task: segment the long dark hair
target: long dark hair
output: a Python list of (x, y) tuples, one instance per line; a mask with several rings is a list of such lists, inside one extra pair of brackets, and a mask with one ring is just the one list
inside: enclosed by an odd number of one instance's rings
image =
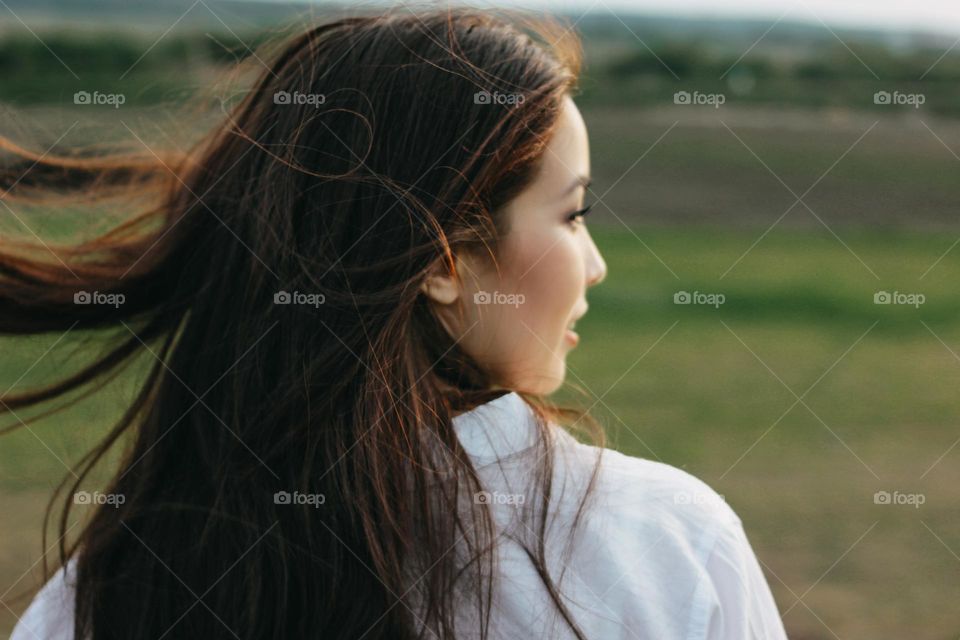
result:
[[(495, 568), (495, 528), (488, 505), (462, 499), (482, 490), (477, 473), (453, 432), (451, 417), (505, 392), (445, 332), (419, 289), (424, 277), (438, 269), (453, 273), (456, 251), (483, 251), (494, 257), (504, 227), (497, 211), (531, 181), (566, 95), (575, 88), (581, 58), (577, 39), (554, 20), (514, 22), (488, 12), (452, 9), (343, 18), (305, 31), (255, 58), (267, 67), (219, 125), (187, 152), (160, 150), (92, 155), (35, 153), (2, 138), (4, 205), (126, 204), (132, 209), (122, 224), (94, 238), (51, 247), (7, 240), (0, 247), (0, 333), (19, 335), (104, 329), (109, 348), (76, 372), (48, 386), (0, 398), (1, 412), (63, 400), (43, 416), (101, 388), (148, 348), (156, 358), (122, 418), (61, 484), (59, 563), (76, 558), (76, 638), (221, 637), (454, 638), (456, 608), (475, 606), (487, 636)], [(541, 420), (542, 452), (532, 472), (540, 497), (527, 553), (566, 623), (583, 638), (546, 566), (545, 539), (553, 466), (547, 420), (572, 417), (545, 399), (523, 394)], [(74, 541), (65, 542), (73, 498), (94, 467), (118, 445), (126, 450), (104, 494), (123, 497), (122, 503), (97, 506)]]

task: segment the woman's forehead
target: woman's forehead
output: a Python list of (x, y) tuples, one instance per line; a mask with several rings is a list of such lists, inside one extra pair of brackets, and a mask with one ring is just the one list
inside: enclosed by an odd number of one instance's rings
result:
[(537, 190), (548, 190), (556, 196), (564, 196), (569, 194), (569, 188), (577, 182), (579, 178), (590, 175), (590, 166), (588, 137), (585, 124), (579, 111), (571, 98), (565, 97), (555, 131), (546, 147), (539, 172), (536, 180)]

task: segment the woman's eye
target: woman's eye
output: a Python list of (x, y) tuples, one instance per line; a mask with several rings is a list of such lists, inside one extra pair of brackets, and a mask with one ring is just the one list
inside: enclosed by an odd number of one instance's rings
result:
[(583, 208), (576, 211), (572, 213), (568, 216), (568, 223), (572, 226), (576, 226), (591, 210), (594, 204), (590, 204)]

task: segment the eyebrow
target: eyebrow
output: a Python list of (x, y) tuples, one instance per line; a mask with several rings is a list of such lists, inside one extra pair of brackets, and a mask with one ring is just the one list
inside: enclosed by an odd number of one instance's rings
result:
[(566, 190), (563, 195), (565, 196), (570, 193), (574, 191), (576, 188), (581, 186), (585, 189), (589, 188), (592, 183), (592, 177), (585, 175), (578, 175), (575, 179), (571, 185)]

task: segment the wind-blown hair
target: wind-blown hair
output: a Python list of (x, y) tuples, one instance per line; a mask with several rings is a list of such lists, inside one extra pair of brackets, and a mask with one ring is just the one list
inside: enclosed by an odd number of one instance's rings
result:
[[(102, 388), (148, 347), (156, 358), (121, 419), (61, 484), (59, 563), (77, 561), (76, 632), (78, 638), (374, 638), (455, 637), (457, 607), (476, 607), (486, 637), (494, 584), (496, 535), (488, 505), (462, 499), (483, 489), (452, 428), (451, 417), (504, 392), (446, 333), (419, 287), (429, 273), (455, 271), (453, 256), (462, 251), (485, 252), (494, 259), (505, 228), (500, 210), (532, 180), (566, 95), (575, 89), (581, 60), (577, 39), (553, 21), (515, 23), (491, 12), (448, 9), (349, 17), (311, 28), (258, 57), (267, 67), (219, 125), (187, 151), (157, 148), (127, 153), (38, 153), (2, 138), (2, 203), (8, 207), (129, 206), (129, 216), (105, 234), (50, 246), (11, 240), (0, 242), (0, 334), (25, 335), (101, 329), (108, 346), (102, 354), (50, 385), (0, 397), (0, 413), (61, 401), (44, 416)], [(577, 628), (546, 566), (544, 544), (553, 469), (548, 420), (567, 415), (544, 399), (524, 395), (541, 420), (542, 450), (531, 473), (541, 499), (528, 501), (537, 541), (526, 550), (566, 623)], [(123, 447), (122, 459), (104, 492), (124, 496), (124, 504), (96, 506), (78, 536), (66, 536), (73, 493), (114, 447)], [(121, 304), (76, 304), (92, 294)]]

